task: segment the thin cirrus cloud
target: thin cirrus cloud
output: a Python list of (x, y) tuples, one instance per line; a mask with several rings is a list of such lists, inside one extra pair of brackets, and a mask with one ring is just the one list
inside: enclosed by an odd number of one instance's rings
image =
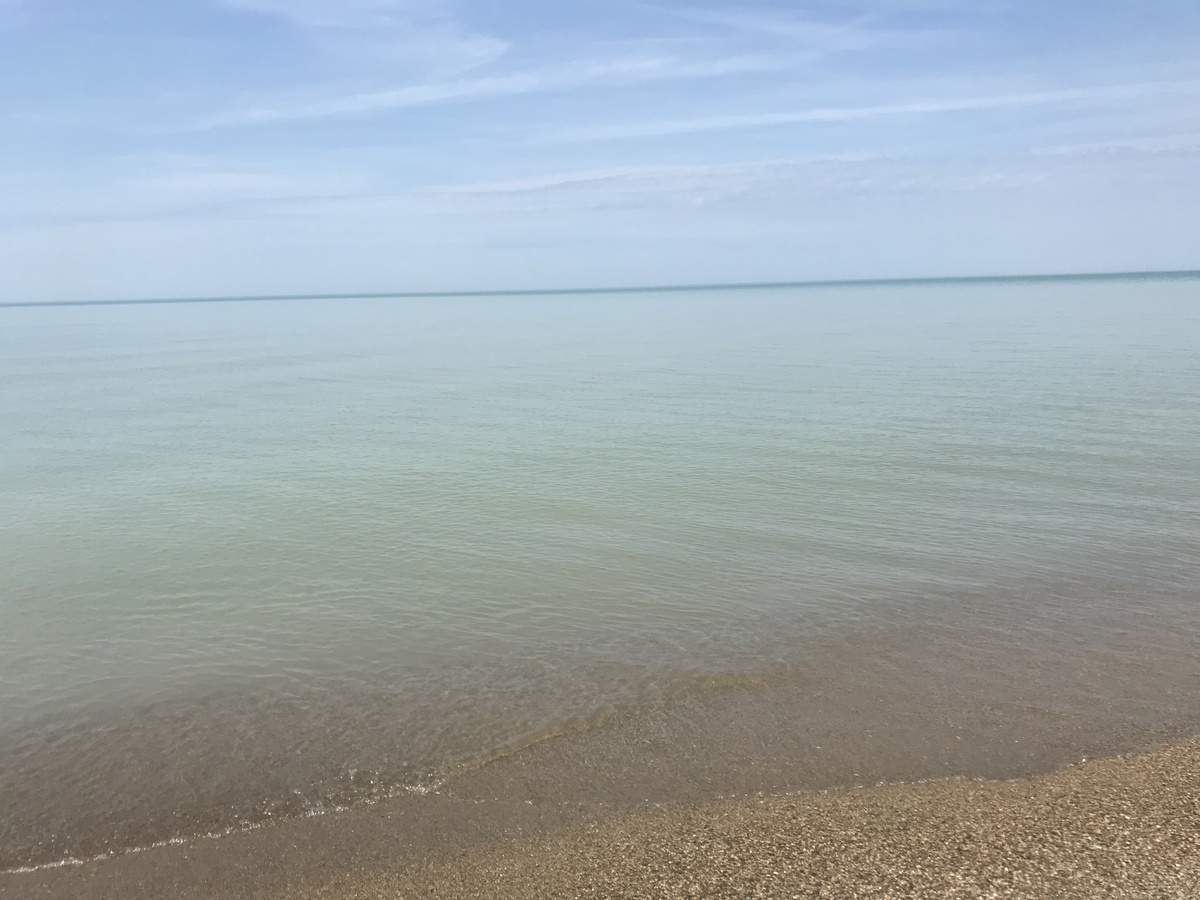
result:
[(218, 114), (199, 121), (196, 126), (200, 130), (244, 125), (354, 116), (450, 102), (561, 92), (592, 86), (627, 86), (656, 81), (714, 78), (738, 74), (761, 73), (786, 68), (787, 59), (765, 55), (741, 55), (705, 60), (689, 60), (671, 56), (651, 56), (641, 55), (542, 67), (514, 72), (414, 85), (379, 91), (355, 93), (326, 100), (286, 105), (259, 106)]
[[(647, 37), (605, 46), (602, 54), (587, 45), (555, 48), (555, 54), (575, 57), (568, 62), (497, 67), (491, 66), (512, 50), (514, 44), (499, 36), (465, 32), (427, 3), (361, 0), (342, 5), (322, 0), (222, 0), (233, 9), (275, 15), (319, 34), (364, 31), (375, 42), (390, 42), (391, 54), (410, 57), (425, 55), (442, 59), (460, 54), (465, 59), (459, 70), (494, 69), (470, 78), (438, 78), (379, 89), (334, 93), (318, 84), (304, 89), (310, 98), (265, 101), (211, 114), (194, 123), (198, 130), (236, 126), (358, 116), (450, 102), (556, 93), (599, 86), (621, 87), (648, 83), (780, 72), (837, 55), (890, 46), (911, 46), (930, 41), (930, 32), (876, 28), (862, 19), (825, 23), (802, 17), (687, 8), (667, 11), (669, 17), (715, 27), (715, 33), (689, 37)], [(744, 40), (745, 34), (783, 38), (783, 43)]]
[(510, 48), (508, 40), (466, 28), (440, 4), (418, 0), (245, 0), (219, 0), (226, 9), (236, 14), (260, 16), (280, 22), (304, 35), (307, 42), (337, 55), (346, 71), (388, 70), (392, 68), (426, 70), (441, 74), (462, 72), (492, 63), (503, 56)]
[(810, 123), (841, 123), (909, 116), (926, 116), (957, 113), (1072, 105), (1103, 104), (1110, 101), (1127, 101), (1149, 96), (1200, 95), (1200, 80), (1176, 81), (1128, 84), (943, 99), (931, 99), (872, 105), (815, 108), (745, 115), (733, 115), (592, 127), (562, 132), (548, 139), (566, 142), (617, 140)]
[(869, 16), (860, 15), (850, 19), (830, 22), (801, 16), (734, 8), (686, 8), (675, 12), (678, 17), (731, 32), (780, 40), (825, 54), (856, 52), (889, 47), (914, 47), (949, 38), (953, 32), (946, 30), (886, 27), (875, 24)]
[[(360, 195), (367, 188), (363, 179), (351, 173), (301, 172), (206, 167), (203, 161), (196, 161), (189, 170), (186, 164), (138, 174), (125, 174), (109, 181), (69, 190), (53, 185), (8, 185), (7, 202), (0, 212), (0, 229), (24, 226), (41, 227), (69, 224), (129, 221), (160, 221), (210, 218), (215, 214), (275, 211)], [(131, 161), (130, 169), (150, 168), (154, 163)]]
[(396, 0), (222, 0), (225, 6), (235, 10), (258, 13), (280, 17), (301, 26), (323, 28), (357, 28), (398, 25), (419, 16), (429, 17), (437, 9), (427, 3), (403, 2)]

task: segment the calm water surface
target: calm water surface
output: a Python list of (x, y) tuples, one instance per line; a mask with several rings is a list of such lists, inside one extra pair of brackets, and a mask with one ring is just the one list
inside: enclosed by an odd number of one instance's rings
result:
[(625, 705), (668, 703), (675, 692), (788, 667), (820, 635), (914, 627), (965, 597), (995, 596), (1007, 641), (1029, 629), (1073, 630), (1092, 620), (1178, 621), (1200, 586), (1200, 279), (1146, 277), (1093, 281), (1012, 281), (592, 295), (0, 309), (0, 868), (57, 860), (427, 787), (456, 770)]

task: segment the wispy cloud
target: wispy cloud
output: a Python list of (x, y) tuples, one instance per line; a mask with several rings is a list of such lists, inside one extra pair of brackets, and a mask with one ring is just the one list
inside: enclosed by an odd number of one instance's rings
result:
[(873, 23), (872, 16), (860, 15), (835, 21), (825, 21), (800, 15), (733, 7), (721, 9), (685, 9), (677, 12), (680, 17), (742, 34), (785, 41), (810, 52), (833, 54), (889, 47), (910, 47), (928, 43), (932, 39), (944, 37), (946, 33), (926, 30), (887, 28)]
[(662, 211), (703, 206), (789, 215), (813, 205), (846, 200), (1009, 193), (1044, 186), (1103, 180), (1137, 156), (1152, 164), (1155, 157), (1169, 156), (1170, 172), (1191, 166), (1200, 151), (1200, 133), (1165, 138), (1040, 148), (1021, 156), (1005, 155), (950, 162), (868, 153), (842, 153), (716, 164), (637, 164), (545, 171), (525, 177), (443, 183), (395, 190), (353, 169), (293, 171), (220, 167), (219, 161), (167, 156), (121, 160), (124, 169), (157, 168), (161, 171), (120, 177), (85, 190), (49, 190), (11, 180), (4, 186), (9, 202), (0, 219), (0, 226), (117, 221), (213, 220), (243, 214), (253, 218), (322, 218), (421, 221), (429, 215), (465, 222), (481, 215), (581, 213), (620, 210)]
[(1125, 154), (1200, 154), (1200, 132), (1193, 131), (1188, 133), (1155, 136), (1151, 137), (1134, 137), (1093, 142), (1054, 145), (1035, 148), (1032, 152), (1037, 156), (1060, 157)]
[(911, 160), (893, 159), (872, 154), (841, 154), (806, 158), (721, 164), (628, 166), (619, 168), (553, 173), (534, 178), (444, 186), (413, 192), (413, 196), (498, 198), (551, 193), (569, 194), (604, 193), (613, 196), (683, 194), (693, 199), (698, 192), (724, 196), (758, 191), (767, 197), (783, 189), (830, 192), (876, 192), (909, 189), (918, 186), (964, 189), (1001, 179), (997, 171), (976, 166), (948, 177), (944, 170), (937, 170), (937, 178), (930, 177), (928, 165)]
[(233, 9), (275, 16), (305, 27), (322, 27), (353, 28), (389, 25), (408, 21), (417, 16), (427, 17), (438, 10), (427, 3), (420, 3), (413, 0), (223, 0), (223, 4)]
[(767, 209), (821, 197), (915, 192), (952, 192), (1026, 184), (1040, 176), (1027, 166), (1016, 171), (977, 166), (946, 171), (920, 162), (857, 154), (722, 164), (634, 165), (550, 172), (525, 178), (443, 184), (389, 192), (351, 172), (280, 172), (246, 169), (186, 168), (141, 176), (119, 177), (82, 191), (33, 191), (22, 204), (21, 186), (16, 184), (0, 223), (51, 224), (114, 221), (161, 221), (222, 218), (240, 211), (252, 216), (398, 216), (414, 222), (427, 215), (462, 217), (493, 213), (649, 209), (733, 203)]
[(563, 131), (549, 139), (564, 142), (621, 140), (726, 130), (814, 123), (837, 123), (906, 116), (920, 116), (1058, 105), (1088, 104), (1131, 99), (1157, 94), (1200, 93), (1200, 81), (1187, 80), (1000, 94), (957, 98), (929, 99), (872, 105), (816, 107), (797, 110), (753, 114), (716, 116), (580, 128)]
[[(679, 37), (657, 40), (647, 35), (621, 44), (586, 43), (573, 48), (574, 62), (546, 63), (515, 69), (510, 65), (477, 77), (426, 77), (393, 87), (321, 96), (317, 89), (304, 96), (269, 99), (211, 115), (197, 124), (199, 129), (360, 116), (392, 110), (480, 99), (551, 93), (602, 85), (627, 85), (777, 71), (810, 63), (832, 54), (888, 46), (908, 45), (928, 39), (928, 34), (874, 27), (863, 17), (825, 21), (742, 10), (656, 9), (670, 17), (716, 26), (717, 35), (689, 41)], [(364, 40), (408, 41), (396, 55), (408, 58), (421, 56), (420, 41), (463, 45), (455, 51), (438, 48), (426, 55), (433, 59), (461, 55), (466, 62), (457, 71), (486, 68), (513, 48), (502, 38), (465, 32), (437, 0), (229, 0), (222, 1), (231, 8), (271, 15), (337, 41), (350, 31)], [(551, 55), (573, 51), (569, 44)], [(531, 54), (545, 56), (546, 46)], [(780, 39), (774, 45), (763, 37)]]
[(822, 165), (853, 165), (882, 160), (875, 154), (836, 154), (798, 159), (774, 160), (721, 164), (682, 165), (678, 164), (617, 166), (609, 168), (554, 172), (526, 178), (444, 185), (427, 188), (415, 193), (424, 196), (498, 196), (597, 188), (608, 186), (637, 184), (657, 189), (668, 187), (675, 189), (717, 182), (747, 184), (778, 180), (783, 174), (810, 170)]
[(227, 9), (237, 13), (269, 17), (285, 24), (323, 56), (336, 60), (342, 77), (352, 73), (367, 75), (406, 74), (429, 77), (451, 77), (496, 61), (510, 49), (509, 42), (493, 35), (481, 33), (466, 27), (439, 0), (220, 0)]
[(453, 221), (456, 228), (487, 220), (516, 221), (531, 217), (545, 222), (559, 216), (624, 213), (654, 217), (704, 209), (706, 215), (763, 216), (788, 221), (813, 215), (813, 210), (834, 208), (849, 201), (877, 203), (898, 202), (916, 198), (1017, 195), (1036, 196), (1046, 186), (1093, 183), (1112, 177), (1109, 162), (1101, 158), (1083, 167), (1066, 158), (995, 158), (947, 165), (921, 160), (851, 155), (729, 164), (632, 166), (550, 173), (523, 179), (453, 184), (395, 192), (363, 190), (334, 196), (263, 201), (262, 207), (281, 214), (318, 215), (321, 219), (402, 222)]
[(198, 129), (352, 116), (413, 107), (486, 98), (557, 92), (592, 86), (632, 85), (656, 81), (711, 78), (728, 75), (776, 70), (788, 66), (788, 60), (766, 55), (746, 54), (711, 59), (689, 60), (674, 56), (630, 56), (529, 69), (508, 73), (411, 85), (387, 90), (356, 93), (318, 101), (253, 107), (215, 115), (198, 123)]
[(0, 223), (46, 224), (109, 221), (154, 221), (184, 217), (210, 217), (241, 208), (267, 209), (275, 207), (331, 201), (365, 193), (366, 182), (361, 176), (343, 173), (289, 173), (264, 170), (196, 167), (116, 178), (81, 189), (67, 190), (60, 186), (12, 185)]

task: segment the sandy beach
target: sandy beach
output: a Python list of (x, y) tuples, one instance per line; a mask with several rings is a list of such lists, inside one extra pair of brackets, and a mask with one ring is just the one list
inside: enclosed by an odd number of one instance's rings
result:
[[(549, 740), (460, 776), (430, 794), (405, 796), (333, 814), (289, 820), (216, 838), (195, 838), (70, 865), (0, 875), (0, 898), (58, 900), (259, 898), (263, 900), (372, 900), (376, 898), (740, 898), (951, 898), (1194, 898), (1200, 895), (1200, 745), (1188, 691), (1178, 693), (1177, 728), (1056, 714), (1047, 708), (973, 706), (962, 682), (936, 693), (937, 678), (887, 681), (865, 667), (854, 692), (845, 675), (762, 691), (732, 691), (679, 703), (657, 715), (620, 716), (601, 729)], [(1105, 683), (1124, 709), (1135, 709), (1134, 698)], [(924, 716), (910, 700), (915, 695), (928, 698)], [(1066, 705), (1065, 678), (1051, 695)], [(1188, 684), (1179, 672), (1162, 684)]]
[(510, 843), (479, 854), (409, 867), (361, 882), (352, 879), (314, 891), (289, 892), (286, 896), (330, 900), (373, 900), (377, 898), (759, 898), (1196, 898), (1200, 890), (1200, 738), (1136, 757), (1094, 761), (1039, 778), (1006, 782), (958, 780), (745, 799), (694, 806), (668, 807), (595, 823), (541, 840)]
[[(693, 692), (655, 710), (626, 711), (592, 726), (542, 741), (459, 774), (434, 789), (321, 815), (289, 818), (215, 837), (186, 836), (129, 853), (115, 842), (84, 862), (0, 873), (2, 900), (177, 900), (570, 897), (847, 897), (1194, 898), (1200, 896), (1200, 728), (1193, 632), (1182, 621), (1174, 628), (1112, 634), (1108, 651), (1080, 660), (1035, 640), (990, 651), (950, 629), (809, 648), (807, 666), (754, 686), (736, 683)], [(943, 650), (938, 665), (927, 663), (930, 640)]]

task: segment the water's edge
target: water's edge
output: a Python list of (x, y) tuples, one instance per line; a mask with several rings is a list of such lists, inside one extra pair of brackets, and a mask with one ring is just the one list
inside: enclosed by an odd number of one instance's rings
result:
[[(291, 833), (319, 820), (319, 832), (356, 834), (360, 825), (401, 808), (410, 818), (401, 837), (431, 852), (423, 820), (457, 821), (461, 814), (477, 821), (463, 832), (485, 841), (521, 826), (511, 813), (522, 806), (553, 807), (555, 827), (589, 816), (651, 803), (702, 802), (720, 797), (962, 777), (1010, 779), (1039, 775), (1088, 758), (1135, 752), (1200, 733), (1200, 672), (1194, 664), (1200, 633), (1180, 603), (1178, 619), (1162, 618), (1151, 629), (1112, 631), (1104, 647), (1088, 641), (1084, 654), (1063, 653), (1064, 635), (1025, 636), (1021, 643), (1004, 646), (981, 634), (968, 612), (917, 627), (863, 631), (809, 644), (802, 663), (751, 676), (697, 675), (651, 702), (606, 708), (464, 761), (435, 782), (302, 812), (159, 836), (154, 840), (63, 858), (22, 860), (6, 867), (5, 877), (39, 876), (66, 868), (82, 870), (127, 866), (121, 859), (212, 843), (209, 853), (241, 853), (265, 832)], [(339, 867), (334, 852), (314, 850), (327, 866)]]

